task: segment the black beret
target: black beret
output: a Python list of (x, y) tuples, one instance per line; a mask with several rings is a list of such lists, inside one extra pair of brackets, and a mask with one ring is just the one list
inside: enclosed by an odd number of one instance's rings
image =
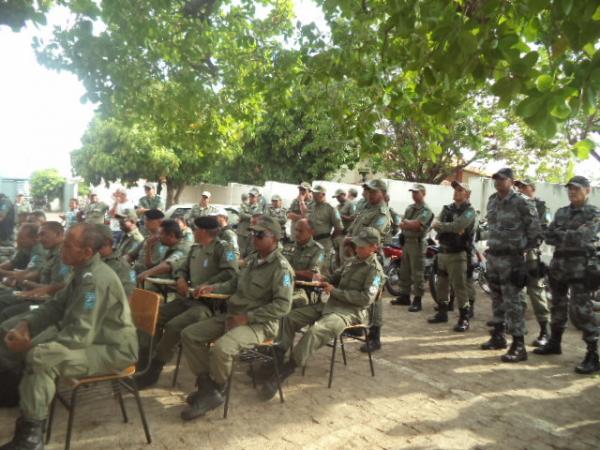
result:
[(149, 220), (163, 219), (165, 217), (163, 212), (157, 209), (150, 209), (144, 213), (145, 218)]
[(213, 230), (219, 228), (219, 223), (216, 216), (202, 216), (194, 218), (194, 223), (197, 228), (209, 230)]

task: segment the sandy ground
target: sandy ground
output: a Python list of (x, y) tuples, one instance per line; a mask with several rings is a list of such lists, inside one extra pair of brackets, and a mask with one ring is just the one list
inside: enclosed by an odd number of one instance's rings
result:
[[(170, 388), (173, 366), (168, 367), (156, 388), (143, 392), (143, 401), (151, 427), (153, 443), (146, 445), (133, 397), (125, 399), (131, 422), (122, 424), (117, 403), (109, 395), (85, 392), (76, 416), (72, 445), (73, 449), (181, 449), (210, 448), (271, 449), (301, 448), (470, 449), (600, 449), (600, 377), (575, 375), (573, 368), (584, 356), (584, 347), (578, 332), (571, 328), (565, 335), (563, 355), (546, 357), (531, 354), (528, 362), (511, 365), (501, 363), (499, 358), (503, 351), (480, 351), (477, 346), (488, 337), (485, 322), (489, 317), (489, 300), (481, 293), (472, 329), (464, 335), (450, 331), (456, 316), (451, 313), (451, 324), (426, 325), (426, 318), (433, 313), (432, 301), (427, 297), (423, 313), (409, 313), (405, 307), (391, 306), (385, 298), (384, 348), (374, 355), (376, 376), (371, 377), (366, 356), (358, 352), (358, 343), (348, 344), (348, 366), (344, 368), (338, 351), (333, 388), (326, 388), (330, 349), (321, 349), (310, 362), (305, 376), (294, 374), (284, 386), (285, 404), (276, 398), (266, 403), (260, 401), (241, 365), (235, 373), (229, 418), (224, 421), (221, 408), (194, 422), (184, 424), (179, 417), (185, 395), (193, 388), (193, 380), (184, 363), (177, 388)], [(66, 412), (58, 408), (50, 450), (63, 448), (66, 428)], [(0, 414), (0, 443), (11, 437), (16, 410), (1, 409)], [(530, 318), (530, 342), (537, 333), (537, 324)]]

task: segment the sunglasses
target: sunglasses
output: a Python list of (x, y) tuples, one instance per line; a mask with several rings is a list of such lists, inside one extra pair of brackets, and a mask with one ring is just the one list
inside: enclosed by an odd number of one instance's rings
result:
[(251, 233), (252, 236), (257, 239), (263, 239), (263, 238), (272, 236), (272, 234), (266, 231), (258, 231), (252, 230)]

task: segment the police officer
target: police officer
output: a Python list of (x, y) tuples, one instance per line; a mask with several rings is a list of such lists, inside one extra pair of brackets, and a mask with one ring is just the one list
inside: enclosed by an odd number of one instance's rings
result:
[[(412, 312), (422, 311), (422, 297), (424, 293), (424, 278), (425, 256), (427, 244), (426, 238), (434, 216), (431, 210), (425, 202), (426, 190), (425, 186), (421, 184), (414, 184), (410, 190), (414, 203), (408, 206), (399, 227), (402, 231), (403, 253), (399, 276), (399, 289), (401, 293), (399, 298), (390, 302), (395, 305), (402, 305), (411, 304), (408, 310)], [(410, 302), (411, 286), (412, 288), (413, 298), (412, 305)]]
[[(386, 202), (387, 186), (383, 180), (375, 179), (363, 184), (363, 188), (366, 193), (367, 205), (361, 209), (352, 225), (350, 226), (346, 240), (345, 245), (351, 244), (352, 238), (358, 236), (362, 229), (369, 227), (377, 230), (382, 238), (387, 235), (391, 226), (391, 217), (389, 209)], [(373, 308), (373, 317), (368, 337), (369, 341), (369, 347), (371, 351), (378, 351), (381, 347), (380, 335), (383, 322), (383, 308), (382, 301), (378, 299)], [(360, 350), (367, 353), (367, 346), (363, 345)]]
[(131, 263), (136, 257), (140, 250), (140, 249), (144, 242), (144, 237), (139, 228), (138, 227), (138, 218), (135, 211), (129, 211), (123, 216), (118, 216), (120, 228), (123, 233), (123, 237), (117, 247), (117, 251), (121, 256), (125, 257), (127, 261)]
[(144, 228), (148, 234), (143, 243), (137, 252), (129, 252), (130, 257), (130, 261), (135, 261), (134, 267), (135, 273), (140, 273), (158, 264), (161, 260), (166, 250), (160, 241), (160, 226), (164, 219), (164, 214), (161, 210), (148, 210), (144, 215)]
[[(380, 231), (370, 227), (364, 227), (352, 239), (356, 249), (356, 257), (350, 259), (330, 277), (321, 276), (323, 289), (330, 297), (325, 301), (295, 309), (284, 317), (278, 339), (278, 352), (281, 356), (291, 347), (297, 332), (308, 324), (308, 329), (294, 346), (289, 361), (282, 366), (279, 377), (282, 381), (288, 377), (299, 367), (304, 367), (310, 356), (320, 348), (330, 343), (332, 339), (340, 335), (345, 328), (353, 324), (364, 323), (368, 320), (367, 307), (375, 301), (382, 288), (384, 274), (376, 255), (380, 242)], [(263, 395), (266, 400), (272, 398), (277, 391), (277, 380), (275, 375), (263, 386)]]
[(598, 351), (598, 325), (592, 305), (591, 293), (600, 287), (600, 262), (597, 255), (600, 229), (600, 210), (587, 202), (591, 192), (590, 181), (582, 176), (574, 176), (567, 184), (570, 205), (559, 209), (556, 213), (546, 232), (546, 242), (556, 247), (549, 269), (551, 295), (551, 336), (547, 344), (534, 350), (534, 353), (542, 355), (553, 354), (561, 354), (561, 338), (567, 322), (567, 309), (572, 322), (576, 328), (582, 331), (583, 339), (587, 346), (587, 352), (582, 363), (575, 368), (576, 373), (587, 374), (600, 371)]
[(137, 338), (127, 299), (117, 275), (102, 261), (97, 253), (104, 240), (93, 225), (79, 224), (71, 228), (67, 233), (62, 254), (63, 263), (74, 268), (73, 275), (66, 287), (52, 299), (30, 313), (12, 329), (0, 337), (0, 371), (18, 371), (23, 374), (19, 386), (21, 415), (17, 420), (13, 441), (2, 448), (13, 449), (43, 449), (43, 435), (50, 404), (55, 394), (57, 377), (82, 377), (123, 370), (137, 360)]
[(191, 245), (194, 243), (194, 234), (191, 228), (185, 219), (184, 214), (174, 214), (170, 217), (176, 221), (180, 228), (182, 233), (182, 239), (187, 242)]
[(157, 382), (164, 366), (172, 357), (174, 348), (180, 341), (180, 332), (188, 326), (212, 316), (215, 308), (190, 294), (190, 289), (198, 290), (203, 285), (225, 282), (237, 275), (238, 271), (238, 262), (235, 253), (228, 243), (218, 239), (219, 227), (216, 217), (212, 216), (202, 216), (194, 219), (195, 228), (194, 232), (197, 243), (193, 245), (184, 263), (179, 266), (175, 273), (175, 277), (177, 281), (177, 298), (161, 306), (157, 327), (164, 330), (163, 334), (157, 345), (156, 352), (147, 371), (135, 379), (140, 389), (151, 386)]
[(191, 224), (196, 217), (207, 216), (216, 213), (217, 208), (210, 204), (210, 200), (212, 196), (209, 191), (203, 191), (200, 198), (199, 203), (194, 205), (190, 211), (185, 215), (186, 220)]
[(284, 240), (286, 239), (285, 232), (286, 225), (287, 221), (287, 209), (282, 206), (283, 202), (281, 196), (276, 194), (271, 197), (271, 205), (268, 206), (265, 211), (265, 215), (272, 217), (278, 221), (284, 233)]
[[(17, 279), (25, 279), (18, 277), (30, 271), (34, 271), (39, 272), (46, 254), (46, 252), (38, 241), (37, 237), (38, 233), (38, 225), (30, 223), (25, 223), (21, 225), (17, 234), (16, 245), (17, 243), (16, 251), (12, 258), (0, 264), (0, 277), (5, 277), (9, 279), (5, 281), (14, 287)], [(0, 286), (0, 293), (4, 290), (4, 286)]]
[(15, 210), (12, 203), (4, 193), (0, 193), (0, 245), (11, 245), (13, 238), (15, 222)]
[(99, 224), (103, 224), (105, 221), (105, 217), (109, 209), (108, 205), (104, 203), (99, 201), (97, 193), (90, 193), (88, 205), (84, 209), (84, 219), (86, 223)]
[(514, 175), (511, 168), (503, 168), (493, 175), (496, 191), (488, 200), (487, 209), (487, 220), (489, 231), (487, 257), (487, 276), (491, 291), (493, 316), (492, 322), (494, 327), (490, 340), (480, 346), (485, 350), (506, 348), (507, 343), (504, 334), (504, 326), (514, 339), (507, 353), (501, 357), (503, 362), (518, 362), (528, 359), (523, 337), (527, 333), (524, 315), (526, 304), (523, 298), (522, 290), (526, 283), (526, 272), (525, 253), (539, 245), (542, 233), (535, 205), (531, 200), (513, 190)]
[(347, 198), (346, 192), (342, 189), (337, 189), (335, 192), (333, 197), (338, 201), (337, 209), (341, 219), (343, 228), (342, 233), (335, 240), (335, 244), (337, 255), (337, 263), (341, 266), (345, 259), (344, 247), (343, 243), (344, 239), (348, 232), (348, 230), (355, 218), (356, 212), (355, 214), (356, 209), (355, 204)]
[[(295, 231), (295, 245), (294, 250), (288, 259), (295, 272), (296, 279), (307, 281), (312, 281), (314, 277), (322, 272), (322, 268), (325, 258), (324, 249), (322, 245), (313, 239), (314, 230), (309, 219), (301, 219), (296, 222)], [(304, 306), (310, 303), (310, 299), (306, 290), (301, 288), (296, 288), (293, 294), (293, 308)]]
[(308, 217), (314, 230), (314, 240), (321, 244), (324, 250), (325, 258), (323, 266), (323, 274), (329, 274), (332, 263), (333, 240), (342, 233), (343, 228), (340, 215), (336, 208), (335, 208), (326, 201), (326, 187), (317, 184), (312, 190), (314, 203), (313, 209), (309, 212)]
[(104, 240), (103, 244), (98, 251), (102, 261), (110, 267), (117, 275), (122, 285), (127, 297), (131, 298), (136, 285), (136, 279), (135, 272), (131, 267), (121, 256), (118, 252), (113, 250), (113, 236), (109, 226), (102, 224), (95, 224), (98, 231), (102, 236)]
[(238, 244), (238, 240), (235, 232), (229, 224), (229, 215), (225, 209), (220, 208), (215, 215), (217, 219), (219, 226), (220, 231), (219, 232), (218, 239), (225, 241), (229, 244), (234, 251), (238, 259), (240, 256), (240, 252)]
[(238, 276), (226, 282), (201, 288), (198, 293), (200, 295), (211, 292), (229, 293), (234, 294), (227, 300), (227, 313), (218, 315), (185, 328), (181, 335), (184, 354), (193, 373), (196, 377), (197, 391), (188, 397), (189, 406), (180, 414), (184, 420), (190, 420), (200, 416), (224, 403), (223, 391), (232, 368), (233, 358), (242, 350), (259, 344), (277, 335), (280, 320), (290, 311), (294, 281), (293, 270), (278, 248), (278, 243), (282, 236), (280, 224), (271, 217), (263, 216), (251, 229), (256, 253), (252, 254)]
[(437, 237), (440, 245), (440, 253), (438, 257), (438, 277), (436, 289), (438, 297), (438, 311), (435, 316), (428, 320), (429, 323), (442, 323), (448, 321), (449, 288), (453, 289), (454, 295), (459, 307), (459, 318), (454, 330), (458, 332), (468, 331), (469, 325), (469, 300), (467, 276), (469, 261), (470, 248), (474, 234), (474, 225), (476, 214), (469, 201), (471, 191), (468, 185), (454, 180), (451, 185), (454, 189), (453, 203), (443, 207), (442, 211), (433, 222), (432, 227), (437, 233)]
[(263, 214), (264, 211), (258, 201), (259, 199), (259, 190), (253, 187), (248, 193), (248, 203), (240, 205), (239, 217), (239, 221), (237, 229), (238, 239), (238, 244), (241, 256), (244, 257), (248, 254), (248, 250), (250, 238), (250, 224), (252, 216), (258, 214)]
[[(538, 347), (546, 344), (549, 336), (548, 329), (548, 323), (550, 315), (546, 293), (543, 282), (543, 274), (540, 268), (540, 250), (537, 248), (527, 252), (526, 256), (527, 268), (528, 269), (527, 278), (526, 290), (540, 328), (539, 336), (532, 343), (533, 346)], [(536, 190), (535, 185), (530, 179), (515, 180), (515, 186), (519, 189), (520, 193), (534, 201), (543, 232), (547, 230), (549, 212), (548, 214), (546, 203), (535, 195)]]
[(165, 203), (162, 197), (156, 193), (154, 184), (150, 183), (146, 183), (144, 186), (145, 193), (146, 195), (140, 198), (138, 202), (137, 215), (141, 217), (149, 210), (154, 209), (164, 210), (165, 206)]

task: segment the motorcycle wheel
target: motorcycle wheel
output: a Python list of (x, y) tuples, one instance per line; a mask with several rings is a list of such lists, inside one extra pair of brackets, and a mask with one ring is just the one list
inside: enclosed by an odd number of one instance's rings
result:
[(400, 289), (399, 271), (400, 271), (401, 260), (393, 260), (384, 270), (386, 277), (387, 275), (386, 288), (390, 295), (397, 297), (401, 294)]
[(428, 280), (429, 287), (430, 293), (432, 298), (436, 304), (440, 304), (439, 303), (437, 299), (437, 292), (436, 288), (438, 275), (435, 271), (433, 271), (427, 276)]
[(480, 268), (476, 269), (478, 273), (477, 276), (477, 281), (482, 291), (489, 295), (491, 293), (491, 289), (487, 280), (486, 276), (485, 271)]

